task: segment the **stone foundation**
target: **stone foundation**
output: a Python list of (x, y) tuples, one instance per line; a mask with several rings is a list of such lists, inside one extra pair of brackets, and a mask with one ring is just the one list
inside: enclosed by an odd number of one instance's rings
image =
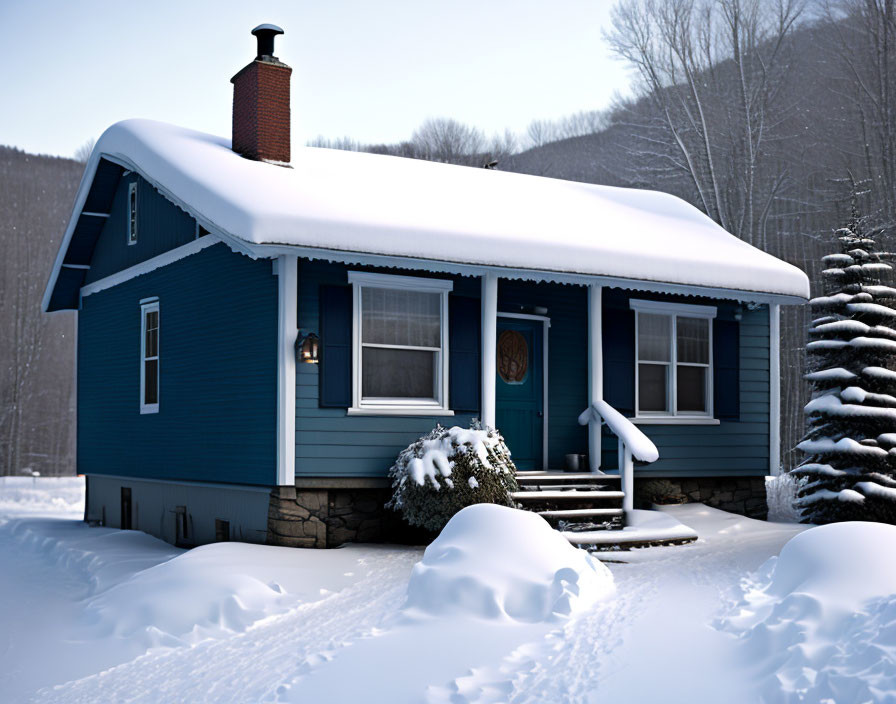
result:
[(768, 509), (764, 477), (714, 477), (710, 478), (667, 478), (659, 479), (635, 478), (635, 494), (634, 503), (636, 508), (649, 508), (651, 504), (677, 504), (695, 502), (705, 503), (709, 506), (730, 512), (762, 520), (767, 519)]
[(408, 537), (398, 516), (384, 507), (391, 496), (391, 490), (378, 488), (312, 488), (276, 487), (271, 491), (268, 519), (267, 543), (273, 545), (313, 548), (337, 547), (345, 542), (379, 542), (402, 541)]

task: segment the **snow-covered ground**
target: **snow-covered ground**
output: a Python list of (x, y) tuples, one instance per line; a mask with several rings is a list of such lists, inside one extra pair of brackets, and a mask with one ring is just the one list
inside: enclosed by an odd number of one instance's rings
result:
[(698, 505), (667, 508), (668, 513), (697, 531), (701, 539), (690, 545), (600, 554), (604, 564), (558, 540), (530, 515), (498, 507), (463, 514), (429, 549), (389, 546), (350, 546), (328, 552), (225, 543), (184, 552), (140, 533), (88, 527), (80, 522), (83, 486), (78, 480), (0, 478), (0, 700), (14, 702), (210, 701), (567, 702), (839, 702), (896, 702), (896, 572), (888, 557), (896, 527), (851, 523), (807, 530), (802, 525), (757, 522)]

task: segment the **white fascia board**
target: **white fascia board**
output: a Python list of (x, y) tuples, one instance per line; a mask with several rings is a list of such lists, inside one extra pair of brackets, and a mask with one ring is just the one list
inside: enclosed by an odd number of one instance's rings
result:
[(451, 262), (422, 258), (416, 258), (317, 248), (297, 245), (261, 244), (242, 243), (251, 249), (255, 258), (275, 257), (289, 252), (303, 258), (347, 264), (421, 270), (433, 272), (479, 277), (487, 273), (495, 274), (501, 278), (580, 285), (596, 284), (614, 288), (749, 302), (788, 305), (804, 305), (808, 300), (793, 295), (708, 287), (606, 276), (492, 266)]
[(81, 288), (81, 298), (118, 285), (136, 277), (166, 266), (179, 260), (197, 253), (208, 247), (218, 244), (221, 240), (215, 236), (210, 234), (198, 240), (193, 241), (135, 265), (86, 285)]

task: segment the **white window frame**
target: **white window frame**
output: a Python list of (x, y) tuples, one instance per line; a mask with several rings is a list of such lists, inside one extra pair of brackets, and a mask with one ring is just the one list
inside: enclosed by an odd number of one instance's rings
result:
[[(353, 358), (352, 371), (353, 405), (348, 410), (348, 414), (385, 415), (454, 415), (448, 406), (449, 353), (448, 344), (448, 295), (453, 289), (453, 282), (449, 280), (349, 271), (348, 279), (353, 288)], [(441, 310), (440, 348), (416, 348), (436, 352), (439, 368), (437, 375), (439, 380), (437, 399), (381, 398), (364, 400), (361, 395), (362, 385), (362, 366), (361, 362), (362, 346), (361, 334), (362, 308), (362, 289), (366, 287), (409, 290), (426, 293), (438, 293), (441, 297)], [(388, 345), (363, 345), (379, 347), (392, 347)], [(409, 347), (399, 346), (403, 349), (416, 349)]]
[(128, 246), (136, 244), (138, 236), (137, 217), (138, 208), (137, 204), (138, 194), (138, 183), (135, 181), (129, 184), (126, 210), (127, 216), (127, 224), (126, 229)]
[[(713, 320), (717, 314), (717, 307), (635, 299), (630, 299), (630, 307), (635, 313), (635, 419), (647, 422), (680, 421), (715, 422), (713, 404), (713, 378), (714, 374), (713, 345)], [(668, 362), (655, 362), (668, 366), (670, 370), (667, 376), (667, 397), (669, 401), (669, 411), (641, 411), (639, 405), (639, 367), (641, 362), (639, 352), (639, 322), (638, 317), (641, 312), (656, 315), (664, 315), (670, 318), (670, 356)], [(678, 317), (699, 318), (708, 320), (708, 364), (677, 362), (677, 321)], [(703, 412), (677, 412), (677, 366), (690, 366), (706, 368), (706, 402), (707, 410)]]
[[(160, 369), (160, 323), (159, 302), (157, 298), (141, 302), (140, 365), (140, 414), (150, 414), (159, 412), (161, 370)], [(156, 312), (158, 316), (157, 339), (157, 353), (155, 357), (146, 357), (146, 319), (149, 312)], [(156, 384), (156, 403), (150, 404), (145, 403), (146, 379), (146, 361), (155, 359), (157, 363)]]

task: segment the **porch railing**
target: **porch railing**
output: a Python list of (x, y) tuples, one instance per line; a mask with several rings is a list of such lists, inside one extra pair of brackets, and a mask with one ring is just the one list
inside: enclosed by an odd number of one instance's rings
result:
[(656, 461), (659, 457), (658, 450), (652, 441), (635, 425), (627, 418), (603, 400), (598, 400), (580, 414), (578, 421), (580, 425), (596, 424), (597, 431), (604, 422), (617, 437), (621, 488), (624, 493), (623, 508), (628, 511), (633, 509), (633, 460), (649, 463)]

